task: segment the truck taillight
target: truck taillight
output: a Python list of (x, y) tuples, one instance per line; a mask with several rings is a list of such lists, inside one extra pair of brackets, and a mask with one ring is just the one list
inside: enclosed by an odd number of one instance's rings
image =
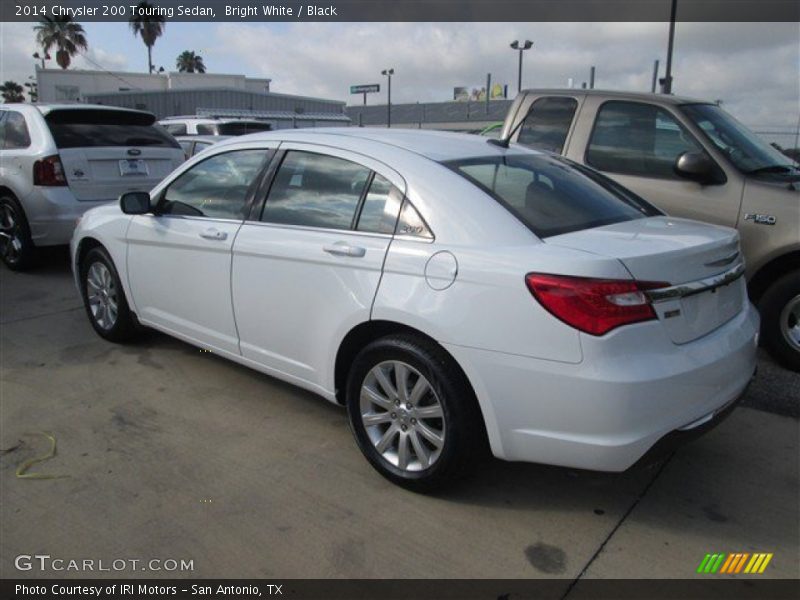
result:
[(52, 155), (36, 161), (33, 166), (33, 179), (34, 185), (45, 186), (66, 186), (67, 182), (62, 164), (58, 155)]
[(669, 286), (667, 282), (644, 282), (632, 280), (614, 280), (576, 277), (535, 273), (531, 273), (526, 276), (526, 283), (529, 290), (545, 309), (567, 324), (589, 334), (600, 336), (621, 325), (656, 319), (656, 314), (644, 291)]

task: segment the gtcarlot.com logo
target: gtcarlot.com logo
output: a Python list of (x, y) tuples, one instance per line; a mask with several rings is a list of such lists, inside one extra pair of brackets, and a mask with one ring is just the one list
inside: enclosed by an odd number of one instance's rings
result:
[(18, 555), (14, 561), (15, 568), (20, 571), (38, 570), (43, 571), (97, 572), (128, 571), (194, 571), (193, 559), (188, 560), (167, 558), (139, 559), (134, 558), (100, 559), (87, 558), (79, 559), (54, 558), (49, 555)]
[(706, 574), (762, 574), (773, 557), (773, 553), (718, 553), (710, 554), (705, 555), (697, 569), (697, 573)]

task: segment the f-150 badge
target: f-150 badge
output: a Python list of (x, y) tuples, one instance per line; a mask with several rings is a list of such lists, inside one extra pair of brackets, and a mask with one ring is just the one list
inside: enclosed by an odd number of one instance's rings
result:
[(759, 214), (753, 213), (746, 213), (744, 217), (745, 220), (752, 220), (756, 224), (771, 225), (775, 225), (777, 221), (776, 217), (772, 215)]

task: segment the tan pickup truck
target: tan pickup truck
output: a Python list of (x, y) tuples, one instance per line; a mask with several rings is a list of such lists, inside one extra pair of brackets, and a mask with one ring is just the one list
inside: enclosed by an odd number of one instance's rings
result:
[(522, 90), (510, 108), (500, 138), (556, 153), (600, 171), (651, 202), (666, 213), (738, 228), (746, 261), (749, 293), (762, 315), (762, 341), (773, 356), (789, 368), (800, 372), (800, 170), (796, 164), (749, 130), (714, 103), (664, 95), (585, 90), (542, 90)]

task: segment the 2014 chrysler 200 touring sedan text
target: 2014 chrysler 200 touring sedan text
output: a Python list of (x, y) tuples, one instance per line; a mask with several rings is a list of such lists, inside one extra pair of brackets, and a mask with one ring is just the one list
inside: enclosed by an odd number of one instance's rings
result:
[(676, 431), (703, 430), (740, 396), (755, 371), (758, 316), (747, 299), (737, 232), (731, 229), (668, 217), (617, 184), (587, 168), (519, 146), (500, 147), (475, 136), (403, 130), (350, 129), (262, 133), (223, 142), (185, 163), (151, 192), (123, 194), (119, 203), (86, 212), (71, 245), (75, 274), (92, 326), (112, 342), (128, 340), (140, 322), (346, 405), (356, 441), (371, 464), (388, 479), (412, 489), (430, 489), (467, 470), (486, 441), (499, 458), (620, 472), (635, 463), (660, 439)]

